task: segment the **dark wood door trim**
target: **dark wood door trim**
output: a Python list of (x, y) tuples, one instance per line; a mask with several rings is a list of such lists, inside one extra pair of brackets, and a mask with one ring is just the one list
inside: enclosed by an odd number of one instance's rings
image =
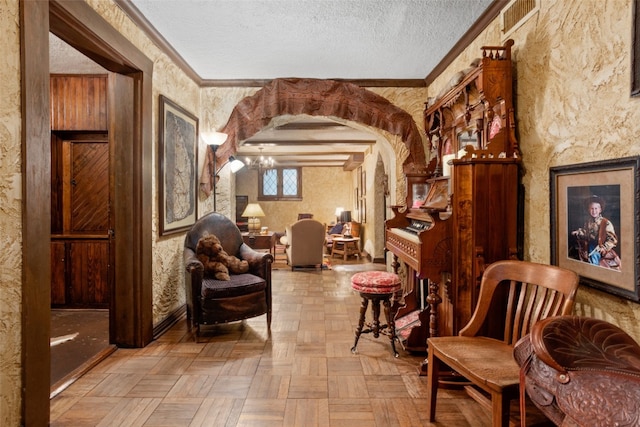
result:
[(49, 92), (49, 70), (48, 61), (41, 61), (49, 55), (48, 15), (49, 10), (47, 2), (20, 1), (21, 52), (22, 148), (22, 320), (22, 425), (37, 426), (47, 426), (49, 419), (50, 337), (50, 284), (51, 272), (49, 263), (42, 261), (50, 258), (49, 238), (51, 226), (50, 210), (51, 204), (51, 170)]
[[(120, 135), (119, 123), (113, 123), (109, 130), (131, 145), (130, 150), (133, 157), (114, 176), (116, 186), (128, 187), (128, 202), (123, 204), (114, 203), (114, 216), (124, 229), (116, 230), (115, 249), (116, 257), (132, 256), (135, 260), (118, 269), (115, 279), (119, 286), (130, 286), (131, 292), (114, 302), (119, 312), (127, 315), (114, 321), (117, 332), (123, 324), (128, 326), (120, 345), (134, 347), (143, 346), (152, 340), (152, 272), (151, 267), (152, 223), (152, 108), (152, 75), (153, 63), (129, 41), (112, 27), (86, 3), (66, 0), (51, 0), (47, 2), (20, 1), (22, 88), (23, 212), (22, 349), (22, 425), (49, 425), (49, 403), (50, 351), (49, 347), (50, 285), (50, 265), (41, 261), (50, 257), (49, 241), (41, 238), (50, 234), (50, 161), (49, 68), (47, 61), (41, 61), (49, 56), (49, 30), (108, 70), (129, 76), (132, 80), (131, 123), (126, 126), (128, 136)], [(120, 105), (129, 104), (120, 99)], [(128, 238), (117, 239), (118, 234)]]

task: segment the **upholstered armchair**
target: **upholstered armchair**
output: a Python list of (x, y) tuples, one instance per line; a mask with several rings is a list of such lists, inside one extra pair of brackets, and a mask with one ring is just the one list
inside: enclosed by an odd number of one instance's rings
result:
[(324, 249), (325, 233), (326, 227), (320, 222), (313, 219), (302, 219), (286, 227), (286, 242), (287, 246), (285, 250), (288, 264), (292, 270), (296, 267), (322, 266)]
[[(210, 213), (198, 220), (185, 237), (184, 250), (184, 262), (186, 269), (185, 281), (187, 306), (187, 317), (190, 327), (196, 327), (196, 342), (200, 333), (200, 326), (237, 321), (266, 314), (267, 327), (270, 331), (272, 311), (271, 276), (273, 257), (270, 253), (257, 252), (244, 243), (240, 230), (231, 220), (218, 213)], [(217, 236), (226, 252), (248, 262), (249, 272), (242, 274), (231, 274), (230, 281), (218, 280), (205, 276), (203, 265), (196, 256), (196, 249), (199, 239), (210, 234)]]
[(524, 395), (526, 391), (532, 402), (551, 420), (557, 425), (568, 426), (640, 426), (640, 346), (625, 332), (618, 327), (605, 321), (592, 318), (576, 316), (559, 316), (545, 319), (535, 324), (530, 333), (521, 339), (514, 347), (514, 356), (521, 369), (521, 418), (523, 427), (525, 423)]

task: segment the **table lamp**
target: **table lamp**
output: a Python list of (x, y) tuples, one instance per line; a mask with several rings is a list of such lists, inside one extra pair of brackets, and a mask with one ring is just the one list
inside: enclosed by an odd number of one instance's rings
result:
[(264, 217), (265, 215), (259, 204), (255, 203), (249, 203), (246, 207), (241, 216), (248, 218), (248, 229), (249, 233), (254, 234), (260, 231), (261, 223), (259, 217)]

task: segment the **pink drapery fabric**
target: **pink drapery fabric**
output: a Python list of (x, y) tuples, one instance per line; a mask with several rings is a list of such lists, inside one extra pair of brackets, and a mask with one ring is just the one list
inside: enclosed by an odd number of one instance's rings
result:
[[(228, 134), (228, 139), (217, 151), (217, 165), (223, 165), (227, 159), (237, 151), (238, 143), (252, 136), (269, 124), (272, 118), (282, 115), (295, 115), (304, 114), (318, 116), (333, 116), (375, 127), (401, 137), (410, 153), (403, 165), (403, 173), (424, 173), (426, 169), (425, 154), (419, 129), (410, 114), (392, 104), (385, 98), (354, 84), (330, 80), (289, 78), (273, 80), (256, 93), (241, 100), (233, 110), (227, 123), (220, 131)], [(200, 188), (207, 196), (211, 195), (213, 171), (213, 151), (209, 148), (200, 180)]]

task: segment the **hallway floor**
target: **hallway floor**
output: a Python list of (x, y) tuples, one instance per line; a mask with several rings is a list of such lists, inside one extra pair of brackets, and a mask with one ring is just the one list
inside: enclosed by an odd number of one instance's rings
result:
[(109, 310), (81, 310), (51, 309), (51, 378), (50, 383), (52, 393), (68, 381), (79, 375), (81, 371), (88, 369), (91, 362), (105, 352), (112, 351), (109, 341)]
[(351, 353), (361, 298), (350, 289), (350, 276), (357, 271), (383, 268), (378, 264), (348, 262), (344, 264), (334, 263), (332, 270), (273, 270), (273, 319), (270, 338), (267, 332), (265, 316), (206, 329), (200, 343), (195, 343), (186, 321), (182, 320), (161, 337), (143, 349), (119, 349), (51, 401), (51, 426), (364, 426), (490, 426), (489, 414), (461, 390), (443, 390), (439, 391), (438, 424), (428, 424), (426, 410), (426, 377), (418, 376), (418, 369), (425, 356), (410, 354), (399, 348), (400, 357), (394, 359), (387, 336), (376, 339), (369, 333), (361, 337), (356, 355)]

